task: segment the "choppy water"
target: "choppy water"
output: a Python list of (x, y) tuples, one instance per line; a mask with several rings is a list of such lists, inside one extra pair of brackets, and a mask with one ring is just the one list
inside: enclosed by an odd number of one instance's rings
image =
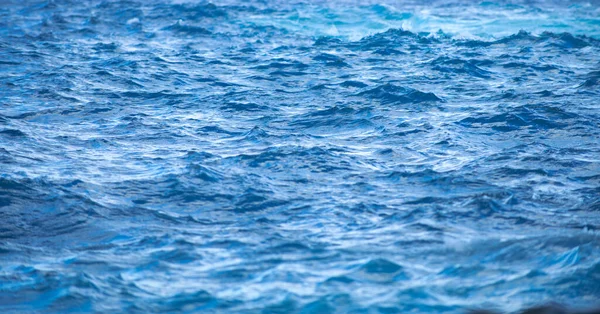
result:
[(2, 0), (0, 8), (0, 306), (4, 312), (81, 312), (398, 313), (459, 313), (468, 308), (483, 307), (511, 311), (550, 300), (573, 306), (593, 306), (600, 294), (600, 3), (536, 1), (492, 2), (436, 1), (432, 3), (331, 1), (297, 2), (271, 0), (200, 3), (157, 1), (56, 1)]

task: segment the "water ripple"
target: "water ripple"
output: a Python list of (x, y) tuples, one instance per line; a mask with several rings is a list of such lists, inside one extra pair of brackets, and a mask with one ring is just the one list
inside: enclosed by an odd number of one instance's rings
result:
[[(486, 1), (477, 3), (437, 0), (429, 3), (381, 1), (263, 1), (243, 2), (135, 1), (22, 1), (6, 0), (0, 10), (0, 309), (10, 312), (66, 312), (407, 313), (457, 313), (479, 308), (512, 312), (552, 300), (581, 309), (596, 305), (600, 291), (600, 116), (598, 112), (600, 49), (599, 6), (592, 1)], [(568, 312), (554, 305), (545, 310)]]

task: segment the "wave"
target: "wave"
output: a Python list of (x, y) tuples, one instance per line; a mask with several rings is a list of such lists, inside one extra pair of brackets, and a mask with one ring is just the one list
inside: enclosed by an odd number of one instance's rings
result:
[(412, 103), (433, 102), (437, 102), (442, 100), (433, 93), (429, 92), (424, 92), (414, 89), (406, 87), (393, 85), (394, 84), (384, 84), (373, 89), (362, 92), (356, 95), (381, 101), (382, 104), (399, 104)]

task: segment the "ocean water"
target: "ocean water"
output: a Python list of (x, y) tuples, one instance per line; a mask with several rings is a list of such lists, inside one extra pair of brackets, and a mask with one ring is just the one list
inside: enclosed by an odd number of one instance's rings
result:
[(180, 1), (68, 1), (0, 0), (0, 310), (6, 313), (138, 313), (161, 312), (210, 313), (463, 313), (466, 309), (485, 308), (509, 312), (550, 301), (574, 307), (596, 306), (600, 300), (600, 8), (598, 1), (346, 1), (225, 0), (212, 3)]

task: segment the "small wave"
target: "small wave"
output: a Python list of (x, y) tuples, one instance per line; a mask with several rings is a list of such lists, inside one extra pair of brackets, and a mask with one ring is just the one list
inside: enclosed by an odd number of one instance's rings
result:
[(586, 79), (584, 83), (583, 83), (578, 87), (591, 88), (592, 88), (600, 85), (600, 71), (592, 71), (586, 75)]
[(167, 31), (171, 31), (177, 33), (186, 35), (190, 36), (199, 35), (210, 35), (211, 33), (210, 31), (205, 28), (198, 26), (191, 25), (185, 24), (180, 20), (176, 22), (176, 23), (166, 27), (162, 28), (162, 30)]
[(411, 103), (434, 102), (441, 101), (441, 99), (431, 92), (422, 92), (418, 90), (406, 87), (398, 86), (388, 83), (360, 93), (356, 95), (364, 97), (368, 99), (374, 99), (379, 101), (383, 104), (404, 104)]
[(14, 129), (5, 129), (1, 131), (0, 130), (0, 135), (3, 135), (10, 138), (27, 137), (27, 135), (22, 131)]

